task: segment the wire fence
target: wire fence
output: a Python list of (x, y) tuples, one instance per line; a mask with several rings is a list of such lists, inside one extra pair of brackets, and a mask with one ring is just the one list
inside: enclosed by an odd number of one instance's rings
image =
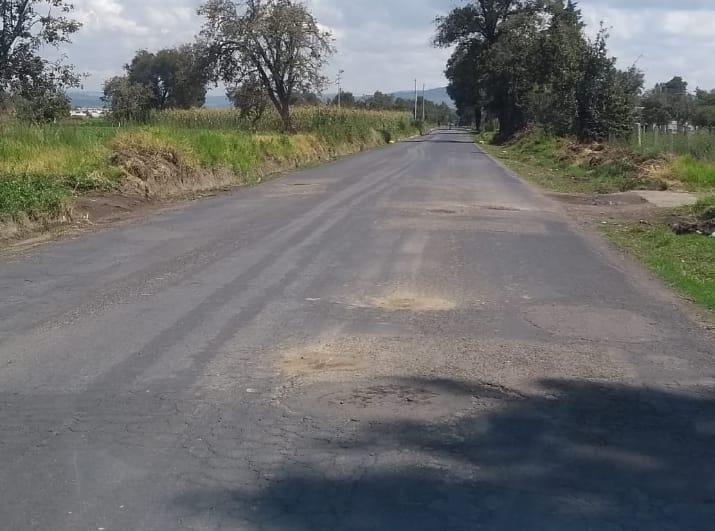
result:
[(636, 123), (631, 134), (625, 141), (634, 150), (649, 154), (657, 154), (670, 153), (676, 155), (690, 156), (698, 160), (715, 161), (715, 129), (709, 128), (677, 127), (673, 126), (661, 127), (643, 126)]

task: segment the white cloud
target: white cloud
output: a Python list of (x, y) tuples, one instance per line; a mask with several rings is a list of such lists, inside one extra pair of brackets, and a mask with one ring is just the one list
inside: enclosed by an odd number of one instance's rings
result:
[[(434, 48), (429, 44), (434, 31), (433, 18), (464, 2), (456, 0), (307, 0), (321, 24), (333, 32), (338, 53), (331, 62), (327, 74), (333, 77), (339, 68), (345, 70), (343, 87), (357, 93), (410, 89), (415, 77), (430, 87), (447, 84), (442, 72), (450, 52)], [(591, 35), (597, 30), (600, 20), (611, 30), (610, 49), (624, 67), (636, 62), (646, 71), (648, 84), (682, 74), (693, 86), (715, 87), (715, 71), (710, 67), (715, 50), (712, 29), (715, 25), (715, 6), (713, 0), (680, 0), (675, 7), (671, 0), (583, 0), (580, 4)], [(98, 88), (106, 77), (119, 72), (138, 48), (156, 49), (190, 41), (200, 28), (201, 20), (195, 12), (202, 0), (75, 0), (76, 15), (85, 25), (65, 52), (79, 69), (89, 73), (87, 88)]]

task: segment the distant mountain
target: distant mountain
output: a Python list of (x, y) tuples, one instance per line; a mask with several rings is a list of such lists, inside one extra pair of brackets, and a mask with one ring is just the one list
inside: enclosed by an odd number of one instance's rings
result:
[[(448, 94), (446, 87), (441, 87), (439, 88), (430, 89), (425, 91), (425, 97), (426, 101), (431, 101), (438, 104), (445, 103), (450, 107), (454, 108), (455, 104)], [(400, 91), (390, 94), (396, 98), (413, 99), (414, 97), (414, 90), (409, 90), (405, 91)], [(422, 96), (421, 90), (418, 90), (418, 95)]]
[(210, 108), (227, 108), (232, 106), (232, 104), (224, 94), (209, 94), (206, 98), (205, 107)]
[(102, 92), (96, 91), (69, 91), (68, 94), (72, 107), (77, 107), (92, 108), (103, 107), (103, 103), (101, 100)]

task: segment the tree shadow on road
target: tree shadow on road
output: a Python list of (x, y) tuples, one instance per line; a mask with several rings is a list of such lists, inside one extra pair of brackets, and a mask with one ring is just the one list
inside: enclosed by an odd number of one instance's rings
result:
[(177, 502), (198, 513), (210, 504), (224, 521), (250, 510), (251, 520), (268, 529), (322, 529), (439, 530), (443, 529), (534, 530), (629, 529), (712, 530), (715, 526), (715, 396), (710, 389), (696, 395), (645, 388), (571, 380), (543, 380), (539, 392), (526, 395), (493, 385), (476, 385), (451, 379), (401, 379), (398, 383), (463, 400), (467, 396), (475, 406), (465, 414), (422, 421), (400, 418), (363, 422), (352, 438), (323, 442), (316, 454), (325, 456), (322, 463), (300, 466), (301, 450), (297, 448), (290, 465), (261, 491), (208, 489), (188, 492)]

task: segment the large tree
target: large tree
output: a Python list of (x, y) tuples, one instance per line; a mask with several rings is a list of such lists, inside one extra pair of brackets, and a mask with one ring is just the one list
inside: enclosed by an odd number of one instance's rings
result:
[(448, 90), (455, 100), (461, 115), (471, 115), (470, 109), (485, 109), (499, 120), (500, 129), (496, 140), (505, 140), (532, 121), (557, 134), (574, 134), (585, 140), (596, 140), (613, 133), (619, 133), (630, 127), (643, 78), (637, 70), (619, 71), (615, 66), (615, 60), (607, 55), (605, 31), (592, 41), (584, 35), (582, 17), (574, 0), (473, 0), (464, 6), (456, 8), (448, 15), (437, 19), (436, 46), (454, 46), (453, 54), (447, 65), (446, 74), (450, 82)]
[(186, 44), (176, 48), (162, 49), (155, 53), (144, 50), (138, 51), (133, 59), (125, 68), (129, 82), (140, 84), (148, 88), (152, 95), (153, 107), (158, 109), (173, 108), (188, 108), (202, 106), (205, 102), (208, 80), (207, 73), (206, 55), (204, 49), (197, 45)]
[(294, 96), (302, 92), (319, 91), (327, 81), (321, 73), (322, 68), (333, 51), (331, 34), (320, 27), (313, 15), (304, 4), (293, 0), (210, 0), (198, 10), (206, 19), (202, 34), (215, 60), (215, 79), (223, 81), (228, 85), (241, 85), (245, 79), (258, 78), (267, 96), (281, 116), (286, 131), (293, 131), (290, 109)]
[[(524, 55), (523, 39), (529, 37), (530, 22), (534, 19), (535, 4), (528, 0), (476, 0), (452, 10), (447, 16), (436, 18), (437, 32), (434, 40), (435, 44), (443, 47), (456, 46), (446, 72), (450, 82), (449, 89), (450, 95), (454, 95), (460, 114), (467, 115), (478, 106), (484, 106), (499, 118), (502, 135), (508, 136), (523, 126), (527, 120), (524, 111), (524, 92), (530, 85), (522, 76), (528, 68)], [(520, 44), (521, 50), (515, 48), (514, 43)]]
[(79, 79), (71, 67), (59, 61), (52, 62), (40, 56), (40, 52), (43, 47), (58, 47), (64, 43), (68, 43), (72, 34), (79, 30), (81, 24), (69, 17), (74, 6), (64, 0), (0, 0), (0, 103), (14, 97), (22, 101), (21, 107), (30, 110), (30, 117), (39, 120), (53, 118), (57, 110), (68, 108), (68, 102), (64, 92), (66, 88), (79, 85)]

